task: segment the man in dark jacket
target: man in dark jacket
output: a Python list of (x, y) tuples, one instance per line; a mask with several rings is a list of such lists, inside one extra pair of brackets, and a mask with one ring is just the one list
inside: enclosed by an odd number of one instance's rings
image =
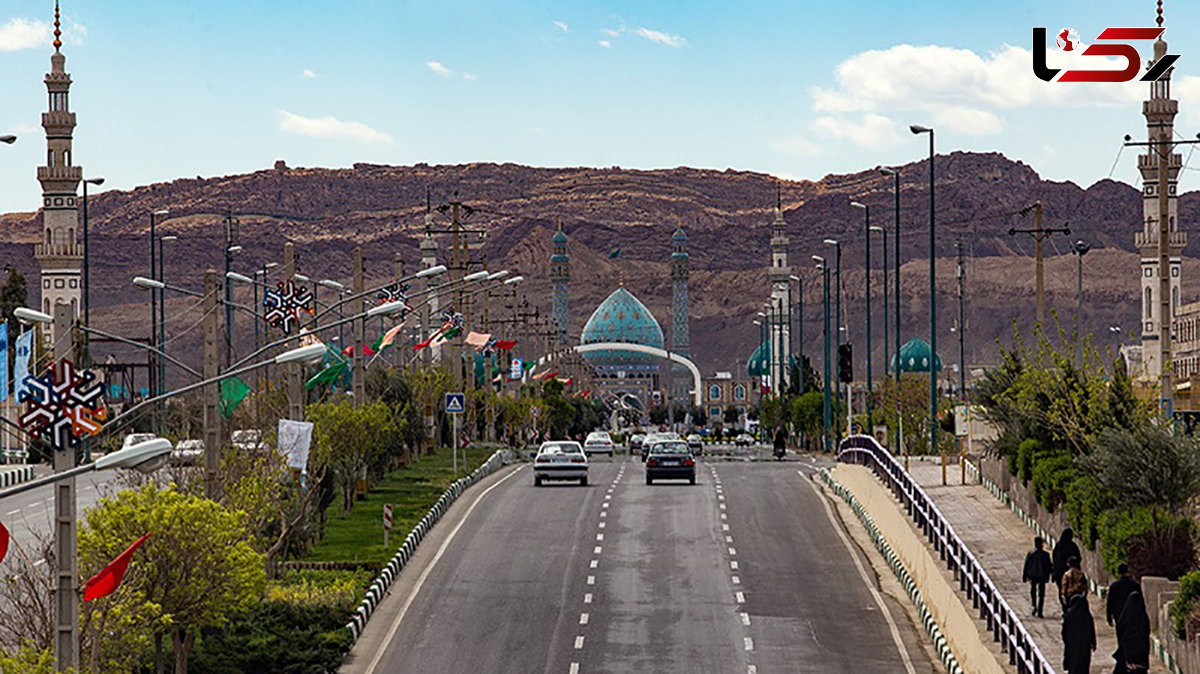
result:
[(1139, 591), (1140, 587), (1138, 583), (1130, 577), (1127, 564), (1121, 563), (1118, 567), (1118, 579), (1111, 584), (1107, 592), (1106, 609), (1106, 618), (1109, 625), (1113, 625), (1124, 607), (1126, 601), (1132, 592)]
[(1149, 667), (1150, 645), (1149, 641), (1150, 627), (1144, 600), (1140, 592), (1135, 589), (1128, 596), (1116, 620), (1118, 648), (1113, 656), (1116, 661), (1116, 674), (1130, 674), (1147, 672)]
[(1094, 624), (1086, 595), (1076, 594), (1070, 597), (1064, 616), (1062, 631), (1064, 646), (1064, 668), (1067, 674), (1090, 674), (1091, 655), (1097, 646)]
[(1045, 588), (1053, 570), (1051, 556), (1043, 549), (1044, 539), (1039, 536), (1034, 539), (1035, 549), (1027, 554), (1024, 562), (1023, 575), (1022, 581), (1030, 583), (1030, 593), (1033, 615), (1037, 617), (1044, 617), (1043, 611)]
[(1065, 528), (1059, 540), (1053, 549), (1053, 564), (1052, 579), (1059, 590), (1058, 594), (1065, 610), (1067, 597), (1062, 597), (1061, 586), (1061, 579), (1068, 569), (1068, 562), (1071, 557), (1081, 558), (1080, 550), (1073, 540), (1073, 532), (1071, 528)]

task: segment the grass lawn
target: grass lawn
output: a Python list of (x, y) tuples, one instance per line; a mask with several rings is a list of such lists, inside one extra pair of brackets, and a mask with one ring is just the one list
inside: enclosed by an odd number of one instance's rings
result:
[[(377, 561), (381, 567), (393, 556), (407, 535), (453, 481), (467, 475), (489, 457), (496, 449), (470, 447), (466, 450), (467, 468), (460, 465), (458, 476), (453, 475), (451, 450), (444, 448), (386, 476), (384, 480), (372, 485), (365, 500), (357, 501), (349, 516), (342, 515), (340, 497), (328, 508), (325, 538), (304, 559), (308, 561)], [(393, 527), (389, 534), (389, 550), (383, 548), (383, 506), (386, 502), (393, 505)]]

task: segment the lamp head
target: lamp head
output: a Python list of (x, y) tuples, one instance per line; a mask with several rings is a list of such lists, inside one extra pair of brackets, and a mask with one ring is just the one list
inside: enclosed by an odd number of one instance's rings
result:
[(489, 276), (489, 272), (485, 270), (473, 273), (464, 277), (463, 280), (470, 282), (484, 279)]
[[(245, 283), (253, 283), (252, 279), (241, 274), (232, 271), (226, 273), (226, 278), (230, 280)], [(137, 282), (135, 279), (135, 283)]]
[(160, 209), (152, 212), (152, 216), (164, 216), (169, 215), (170, 212), (169, 209)]
[(891, 176), (898, 175), (900, 171), (886, 167), (879, 166), (875, 168), (880, 174), (885, 175)]
[(85, 183), (94, 185), (99, 186), (105, 182), (105, 178), (101, 177), (95, 177), (97, 178), (92, 178), (84, 180)]
[(96, 470), (102, 470), (119, 467), (124, 468), (132, 468), (144, 473), (152, 472), (166, 464), (173, 447), (168, 440), (161, 438), (153, 438), (105, 455), (95, 462)]
[(871, 225), (868, 231), (879, 233), (885, 233), (886, 231), (884, 227), (875, 225)]
[(48, 314), (25, 307), (19, 307), (14, 310), (14, 316), (19, 320), (26, 323), (53, 323), (53, 318)]
[(133, 279), (133, 284), (144, 289), (163, 289), (166, 285), (156, 280), (138, 276)]
[(855, 201), (850, 203), (851, 207), (859, 209), (867, 209), (868, 207), (867, 205), (860, 202)]
[(17, 136), (9, 134), (4, 135), (0, 135), (0, 142), (7, 144), (13, 144), (17, 140)]
[(488, 276), (488, 280), (495, 280), (503, 278), (508, 276), (509, 272), (506, 270), (502, 270), (491, 274)]
[(443, 274), (448, 269), (443, 265), (436, 265), (416, 273), (414, 277), (421, 278)]
[(840, 242), (835, 239), (828, 238), (824, 240), (824, 244), (829, 245), (836, 246), (840, 246)]
[(159, 237), (161, 242), (172, 242), (178, 240), (178, 236), (174, 235), (167, 235)]
[(405, 302), (401, 301), (387, 302), (371, 308), (367, 312), (367, 317), (372, 317), (390, 314), (403, 310), (407, 306)]
[(242, 252), (242, 246), (238, 245), (235, 245), (228, 247), (227, 251), (231, 254), (236, 254)]
[(278, 364), (301, 361), (313, 361), (323, 356), (327, 349), (324, 343), (317, 343), (299, 347), (282, 353), (275, 357), (274, 362)]
[(516, 277), (509, 278), (504, 281), (504, 285), (508, 285), (520, 283), (524, 280), (523, 276), (514, 276)]
[(825, 258), (822, 256), (816, 255), (812, 255), (811, 258), (813, 261), (819, 264), (823, 264), (825, 262)]
[(328, 279), (322, 279), (318, 284), (322, 286), (330, 288), (341, 291), (345, 289), (345, 286), (339, 282)]
[(280, 265), (276, 262), (268, 262), (263, 265), (264, 270), (265, 269), (272, 269)]
[(310, 282), (310, 278), (308, 276), (300, 274), (294, 274), (293, 279), (302, 283), (306, 283)]
[(920, 125), (913, 124), (909, 126), (910, 130), (913, 134), (929, 133), (933, 132), (931, 128)]

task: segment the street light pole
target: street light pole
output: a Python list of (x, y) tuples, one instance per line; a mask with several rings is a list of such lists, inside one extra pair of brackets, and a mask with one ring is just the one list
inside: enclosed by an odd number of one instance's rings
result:
[[(832, 336), (838, 348), (839, 354), (842, 341), (842, 331), (843, 327), (842, 320), (841, 289), (840, 273), (841, 253), (841, 246), (839, 241), (834, 239), (825, 239), (824, 244), (835, 246), (834, 291), (836, 295), (836, 303), (834, 321), (835, 327)], [(840, 371), (835, 371), (834, 383), (836, 396), (834, 400), (840, 402), (842, 393)]]
[[(918, 125), (910, 125), (910, 131), (914, 134), (929, 133), (929, 264), (930, 348), (931, 352), (929, 365), (930, 375), (930, 413), (929, 424), (930, 452), (937, 451), (937, 414), (938, 410), (937, 387), (937, 362), (938, 358), (937, 345), (936, 286), (935, 189), (935, 138), (934, 129)], [(946, 484), (945, 471), (945, 458), (943, 454), (943, 484)]]
[(869, 228), (869, 231), (879, 233), (882, 241), (882, 265), (884, 281), (883, 287), (884, 349), (884, 361), (885, 367), (884, 378), (886, 382), (890, 361), (890, 351), (889, 334), (890, 330), (889, 309), (890, 304), (889, 297), (889, 275), (887, 233), (886, 227), (874, 225)]
[(866, 349), (865, 347), (867, 384), (866, 397), (866, 409), (867, 415), (866, 434), (873, 434), (873, 402), (872, 351), (873, 353), (871, 299), (872, 292), (871, 277), (871, 241), (870, 206), (854, 201), (851, 205), (864, 211), (865, 217), (865, 255), (866, 331)]
[[(169, 209), (160, 209), (150, 212), (150, 278), (157, 279), (156, 234), (155, 232), (157, 217), (169, 215)], [(159, 294), (159, 290), (151, 289), (151, 298), (150, 344), (156, 349), (159, 347), (157, 335), (157, 325)], [(158, 365), (159, 359), (157, 355), (151, 353), (151, 370), (149, 374), (149, 389), (151, 397), (156, 397), (161, 386), (158, 375)], [(162, 420), (161, 416), (157, 421), (157, 428), (161, 429)]]
[(823, 367), (824, 371), (823, 394), (823, 448), (825, 452), (831, 452), (831, 440), (830, 436), (831, 420), (831, 388), (830, 343), (830, 325), (829, 288), (830, 276), (828, 266), (823, 257), (814, 255), (812, 259), (818, 263), (817, 268), (822, 272), (823, 288), (822, 298), (823, 308)]
[[(84, 323), (90, 327), (90, 264), (89, 241), (88, 194), (88, 184), (99, 186), (103, 184), (105, 179), (101, 177), (82, 180), (83, 240), (83, 307)], [(84, 336), (87, 363), (90, 365), (90, 339)]]
[(1078, 259), (1077, 294), (1077, 299), (1078, 305), (1076, 317), (1076, 330), (1078, 331), (1082, 325), (1083, 301), (1083, 257), (1091, 250), (1091, 245), (1081, 240), (1077, 240), (1072, 247), (1072, 254), (1076, 255)]

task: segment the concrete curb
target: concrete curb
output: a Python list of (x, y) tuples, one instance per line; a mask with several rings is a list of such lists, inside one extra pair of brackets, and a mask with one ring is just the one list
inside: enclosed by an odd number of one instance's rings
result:
[(351, 643), (356, 642), (366, 624), (396, 578), (415, 552), (417, 547), (427, 534), (465, 490), (504, 465), (504, 450), (497, 450), (483, 464), (468, 476), (460, 479), (451, 484), (425, 516), (418, 522), (404, 540), (398, 551), (371, 584), (364, 598), (345, 627), (351, 636)]
[(912, 578), (879, 530), (870, 515), (856, 498), (832, 477), (828, 469), (822, 468), (817, 476), (849, 505), (868, 532), (876, 548), (885, 558), (897, 579), (902, 584), (911, 600), (916, 607), (921, 618), (924, 629), (932, 640), (944, 665), (951, 674), (964, 674), (940, 628), (932, 616)]
[(28, 481), (34, 479), (34, 471), (33, 466), (26, 465), (13, 468), (0, 467), (0, 489), (14, 486)]

